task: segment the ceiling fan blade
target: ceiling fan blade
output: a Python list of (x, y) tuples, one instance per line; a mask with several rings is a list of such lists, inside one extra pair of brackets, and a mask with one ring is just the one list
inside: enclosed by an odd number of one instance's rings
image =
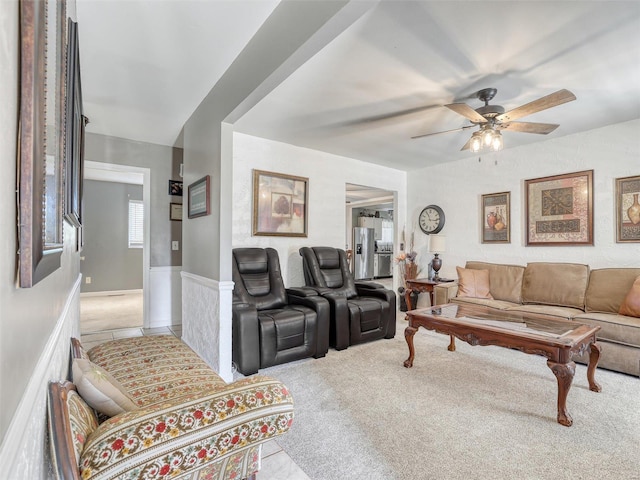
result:
[(549, 95), (540, 98), (531, 102), (499, 115), (494, 118), (498, 122), (506, 122), (550, 108), (575, 100), (577, 99), (574, 94), (566, 89), (562, 89)]
[(554, 131), (560, 125), (556, 124), (541, 123), (531, 122), (508, 122), (495, 126), (499, 130), (505, 130), (521, 132), (525, 133), (544, 134), (548, 134)]
[(412, 136), (411, 139), (415, 139), (424, 137), (437, 135), (461, 131), (470, 128), (474, 127), (476, 125), (468, 125), (459, 128), (436, 132)]
[(468, 105), (464, 103), (451, 103), (444, 106), (451, 110), (467, 118), (473, 122), (478, 123), (486, 123), (486, 119)]

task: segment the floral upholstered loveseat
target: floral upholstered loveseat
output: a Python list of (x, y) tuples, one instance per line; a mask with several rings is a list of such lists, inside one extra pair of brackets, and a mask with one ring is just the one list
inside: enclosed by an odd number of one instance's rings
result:
[[(79, 387), (70, 382), (50, 383), (49, 424), (53, 465), (60, 479), (207, 479), (218, 480), (254, 478), (260, 467), (261, 446), (266, 441), (284, 433), (289, 429), (293, 419), (293, 400), (285, 386), (277, 380), (262, 376), (255, 376), (227, 384), (189, 347), (174, 336), (149, 336), (115, 340), (97, 346), (85, 353), (77, 339), (72, 340), (74, 380)], [(103, 380), (120, 388), (123, 395), (112, 394), (110, 399), (101, 397), (102, 392), (88, 391), (87, 378), (91, 378), (94, 384)], [(86, 401), (122, 411), (99, 423), (98, 417)]]

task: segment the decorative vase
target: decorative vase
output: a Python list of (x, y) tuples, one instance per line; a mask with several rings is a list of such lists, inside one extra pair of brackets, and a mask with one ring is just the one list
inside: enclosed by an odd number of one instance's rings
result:
[(405, 278), (408, 279), (415, 279), (417, 275), (417, 266), (414, 262), (410, 262), (405, 265)]
[(640, 223), (640, 204), (638, 200), (639, 194), (637, 193), (633, 193), (634, 203), (627, 209), (627, 214), (631, 222), (635, 225)]
[[(398, 290), (399, 305), (399, 309), (401, 312), (405, 312), (408, 310), (406, 302), (405, 293), (405, 287), (399, 287)], [(411, 298), (411, 306), (415, 309), (417, 304), (418, 298), (418, 292), (413, 291), (410, 296)]]
[(490, 229), (494, 229), (495, 226), (498, 221), (498, 218), (495, 212), (490, 212), (487, 216), (487, 223)]

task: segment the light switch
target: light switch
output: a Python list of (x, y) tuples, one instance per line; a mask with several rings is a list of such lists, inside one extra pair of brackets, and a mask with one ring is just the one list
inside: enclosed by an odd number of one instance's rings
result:
[(176, 251), (179, 250), (179, 241), (172, 241), (172, 250)]

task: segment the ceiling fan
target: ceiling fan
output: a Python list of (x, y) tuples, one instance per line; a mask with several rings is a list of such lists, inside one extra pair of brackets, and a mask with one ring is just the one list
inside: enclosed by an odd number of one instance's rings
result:
[(474, 133), (461, 150), (469, 149), (474, 153), (479, 151), (485, 146), (495, 151), (502, 150), (503, 144), (501, 130), (508, 130), (526, 133), (548, 134), (555, 130), (559, 125), (555, 124), (528, 122), (517, 122), (513, 120), (572, 101), (577, 99), (571, 91), (563, 89), (506, 112), (501, 105), (489, 105), (489, 101), (493, 99), (497, 92), (496, 88), (486, 88), (476, 92), (475, 96), (486, 104), (476, 109), (464, 103), (453, 103), (444, 106), (471, 121), (471, 125), (466, 125), (460, 128), (438, 132), (419, 135), (411, 137), (413, 139), (460, 131), (477, 126), (481, 128)]

